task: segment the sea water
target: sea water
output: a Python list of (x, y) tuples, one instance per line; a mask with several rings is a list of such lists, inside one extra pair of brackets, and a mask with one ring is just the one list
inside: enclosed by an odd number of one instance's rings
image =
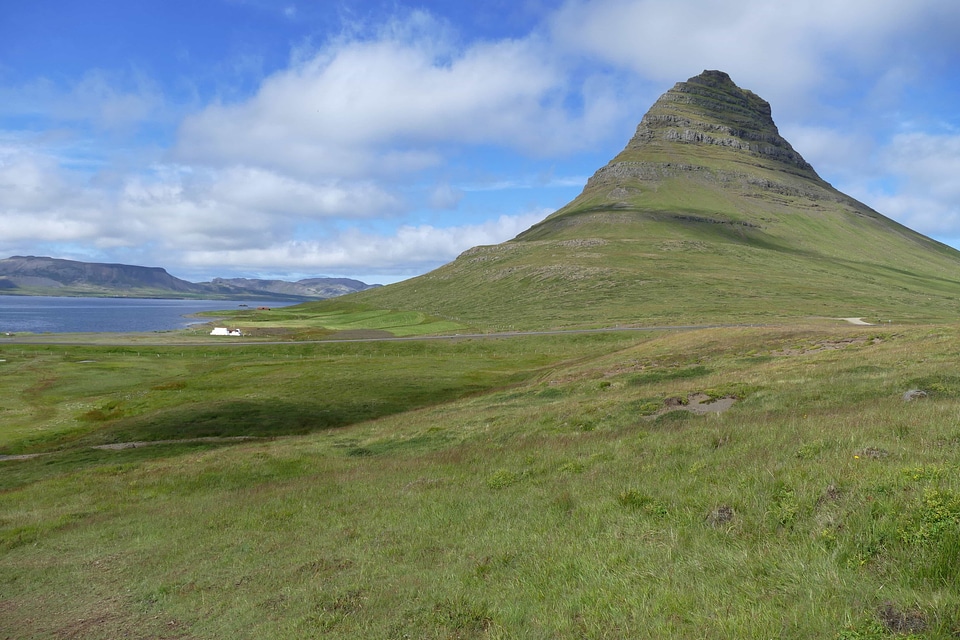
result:
[(182, 329), (194, 324), (208, 322), (211, 318), (190, 318), (186, 316), (202, 311), (235, 310), (245, 305), (254, 309), (260, 306), (277, 307), (290, 306), (293, 302), (258, 301), (198, 300), (112, 298), (86, 298), (0, 295), (0, 334), (24, 332), (36, 333), (111, 332), (149, 332)]

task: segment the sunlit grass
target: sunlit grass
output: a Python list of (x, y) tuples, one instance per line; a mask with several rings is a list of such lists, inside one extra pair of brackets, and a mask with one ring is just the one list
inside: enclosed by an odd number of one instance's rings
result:
[[(312, 433), (242, 443), (166, 445), (111, 453), (49, 441), (50, 456), (3, 464), (0, 503), (0, 629), (14, 637), (165, 635), (196, 637), (473, 637), (508, 638), (711, 637), (884, 638), (898, 633), (946, 639), (960, 630), (956, 532), (960, 524), (960, 377), (953, 373), (960, 335), (955, 327), (876, 328), (812, 325), (793, 329), (738, 329), (622, 336), (546, 337), (439, 345), (336, 345), (264, 347), (208, 369), (214, 350), (178, 361), (163, 353), (146, 365), (128, 353), (118, 360), (110, 398), (146, 384), (120, 385), (121, 373), (158, 388), (142, 395), (153, 424), (186, 413), (190, 404), (166, 404), (159, 398), (170, 392), (215, 405), (219, 377), (232, 370), (238, 385), (219, 394), (236, 402), (283, 370), (288, 403), (309, 407), (331, 395), (313, 393), (322, 371), (334, 389), (366, 388), (371, 399), (406, 380), (436, 399)], [(22, 357), (20, 375), (0, 378), (5, 392), (29, 408), (55, 395), (60, 403), (78, 402), (93, 389), (77, 364), (38, 346), (32, 358)], [(647, 413), (644, 405), (723, 389), (739, 391), (740, 399), (722, 414)], [(114, 416), (105, 408), (99, 428), (129, 430), (131, 415)], [(468, 383), (446, 397), (447, 376), (456, 373)], [(60, 411), (34, 416), (34, 427), (55, 424)], [(924, 387), (929, 397), (904, 403), (902, 393)], [(96, 359), (78, 347), (69, 360)], [(4, 433), (11, 449), (21, 436)]]
[[(302, 339), (311, 337), (337, 339), (339, 332), (381, 331), (386, 335), (403, 336), (434, 335), (456, 332), (465, 329), (465, 325), (445, 319), (433, 317), (421, 312), (373, 308), (359, 304), (333, 300), (323, 304), (313, 303), (289, 307), (266, 310), (235, 310), (223, 313), (215, 312), (208, 314), (223, 317), (233, 327), (239, 328), (249, 335), (261, 338), (275, 336)], [(319, 333), (311, 334), (303, 332), (312, 330)]]

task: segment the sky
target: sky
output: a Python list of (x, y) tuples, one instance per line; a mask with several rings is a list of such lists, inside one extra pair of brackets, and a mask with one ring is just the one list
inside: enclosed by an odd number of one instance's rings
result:
[(779, 131), (832, 185), (919, 232), (960, 248), (960, 2), (953, 0), (529, 0), (446, 1), (324, 0), (0, 0), (0, 256), (29, 255), (163, 267), (175, 276), (199, 283), (217, 277), (282, 278), (349, 277), (383, 285), (428, 272), (473, 246), (507, 241), (577, 196), (590, 176), (624, 147), (647, 109), (670, 87), (707, 69), (718, 69), (770, 102)]

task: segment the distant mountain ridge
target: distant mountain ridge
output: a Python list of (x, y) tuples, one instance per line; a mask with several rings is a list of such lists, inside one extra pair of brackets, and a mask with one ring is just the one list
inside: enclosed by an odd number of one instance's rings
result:
[(293, 295), (321, 299), (335, 297), (379, 286), (367, 284), (361, 281), (345, 278), (333, 278), (320, 277), (304, 279), (294, 282), (279, 280), (269, 280), (238, 278), (225, 279), (221, 278), (214, 278), (210, 284), (219, 287), (227, 287), (246, 290), (264, 291), (282, 295)]
[(0, 260), (0, 293), (23, 295), (154, 297), (234, 299), (297, 300), (318, 300), (360, 291), (379, 285), (370, 285), (357, 280), (341, 278), (311, 278), (293, 282), (239, 278), (228, 279), (216, 278), (210, 282), (194, 283), (174, 277), (163, 268), (120, 264), (92, 263), (47, 257), (25, 256), (15, 256)]

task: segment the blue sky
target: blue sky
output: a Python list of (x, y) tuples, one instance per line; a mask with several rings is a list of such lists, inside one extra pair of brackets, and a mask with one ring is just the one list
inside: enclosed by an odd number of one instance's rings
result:
[(575, 197), (589, 176), (622, 149), (649, 106), (669, 87), (706, 69), (719, 69), (770, 102), (780, 131), (830, 183), (890, 217), (949, 244), (960, 247), (960, 4), (953, 0), (628, 0), (493, 0), (475, 3), (428, 1), (113, 0), (0, 2), (0, 257), (25, 254), (164, 267), (181, 278), (347, 276), (384, 284), (429, 271), (474, 245), (506, 241)]

